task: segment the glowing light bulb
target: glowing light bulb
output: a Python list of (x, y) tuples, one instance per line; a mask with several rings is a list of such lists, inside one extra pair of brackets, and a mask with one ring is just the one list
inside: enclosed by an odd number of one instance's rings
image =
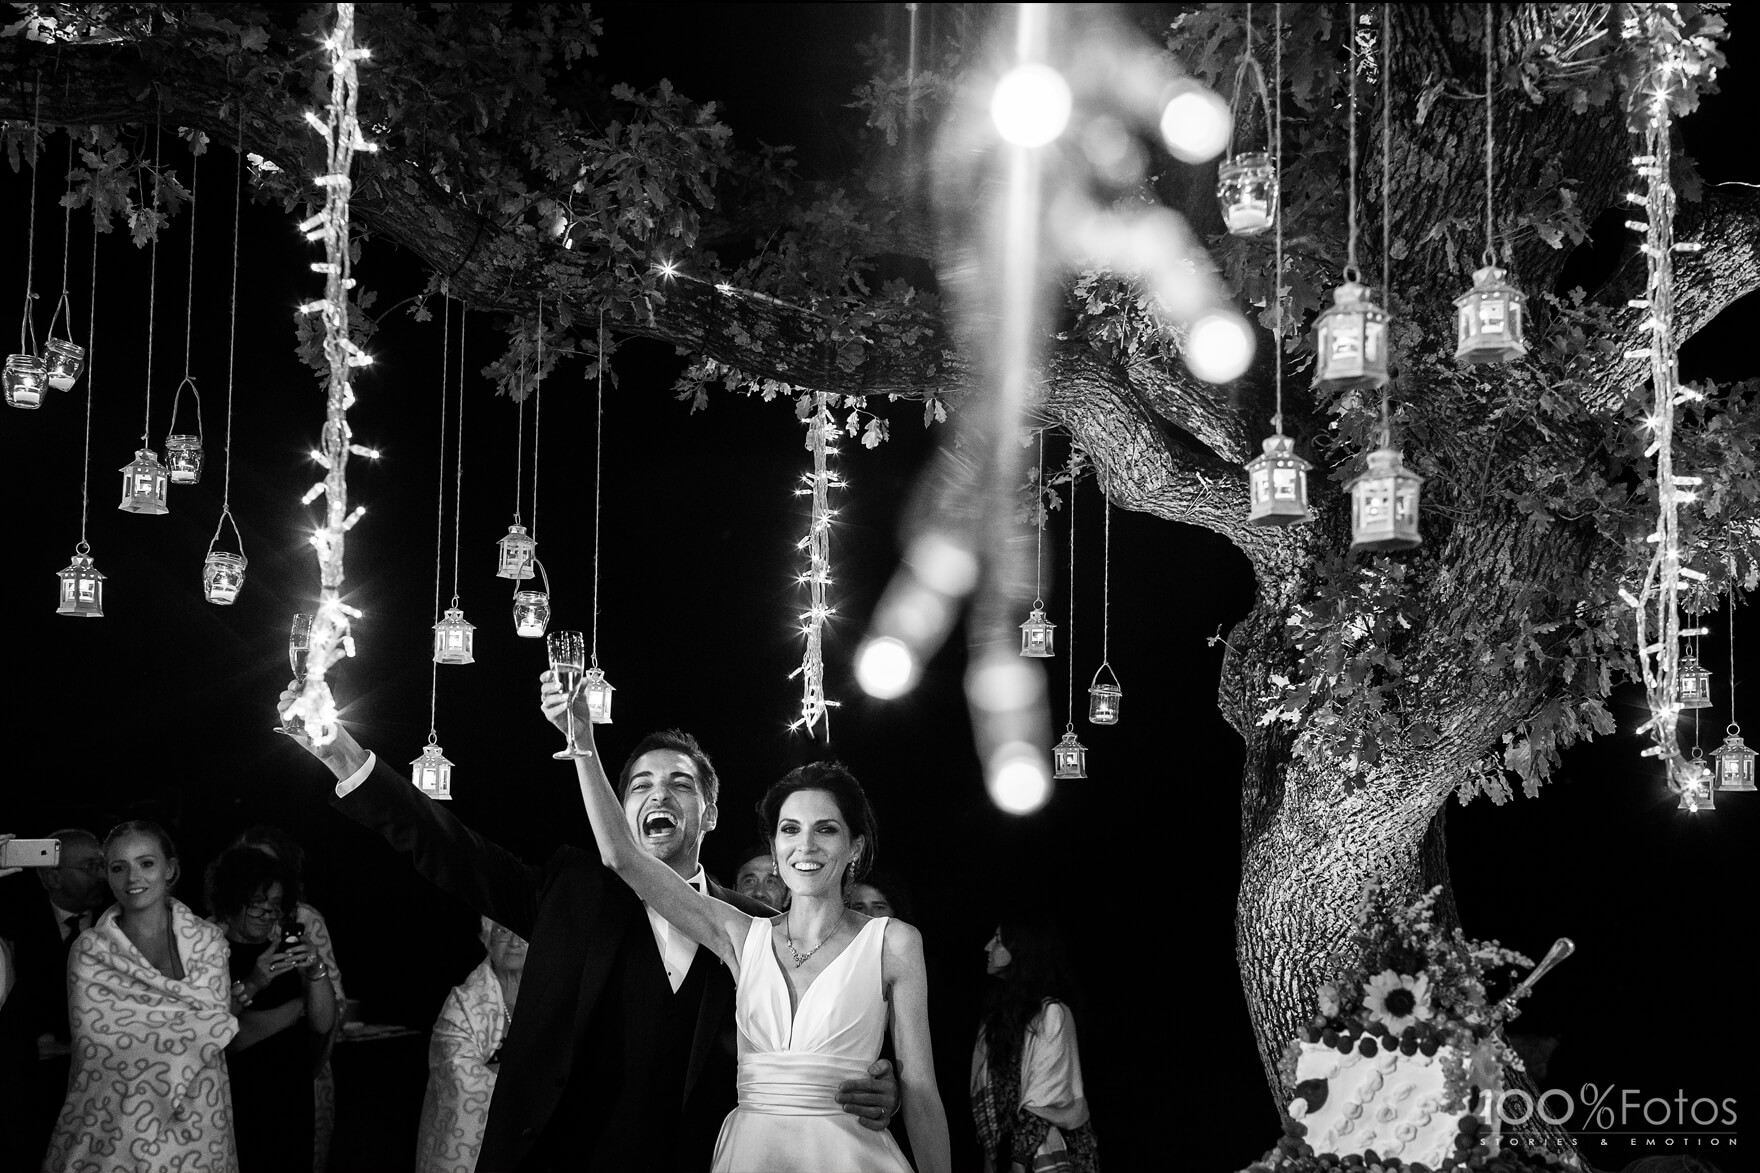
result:
[(915, 683), (916, 671), (915, 659), (907, 645), (892, 636), (880, 636), (866, 641), (857, 653), (855, 672), (858, 684), (868, 695), (883, 700), (893, 699), (907, 693)]
[(992, 96), (990, 112), (999, 133), (1007, 142), (1024, 147), (1039, 147), (1054, 141), (1068, 125), (1071, 107), (1071, 95), (1068, 85), (1058, 72), (1044, 64), (1027, 64), (1012, 69), (1000, 79)]
[(1189, 330), (1184, 352), (1186, 362), (1192, 373), (1208, 382), (1221, 383), (1237, 378), (1247, 370), (1255, 349), (1254, 339), (1241, 318), (1232, 312), (1214, 311), (1196, 321)]
[(1027, 814), (1037, 810), (1049, 799), (1050, 779), (1037, 751), (1029, 743), (1017, 741), (999, 746), (988, 763), (986, 786), (991, 799), (1000, 809), (1013, 814)]
[(1231, 117), (1228, 107), (1218, 95), (1194, 85), (1181, 90), (1164, 107), (1160, 121), (1160, 132), (1170, 152), (1183, 162), (1198, 163), (1213, 158), (1227, 147), (1231, 126)]

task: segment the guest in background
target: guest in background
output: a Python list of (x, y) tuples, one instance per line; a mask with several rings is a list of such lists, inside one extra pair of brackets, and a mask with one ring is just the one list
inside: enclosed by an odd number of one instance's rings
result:
[(223, 932), (170, 895), (180, 871), (176, 848), (162, 828), (151, 822), (131, 821), (112, 829), (103, 846), (110, 889), (116, 900), (74, 944), (68, 964), (67, 983), (73, 1047), (71, 1079), (42, 1170), (46, 1173), (77, 1169), (93, 1173), (177, 1169), (193, 1173), (234, 1173), (237, 1169), (225, 1048), (239, 1029), (227, 997), (227, 943)]
[(60, 859), (56, 867), (28, 869), (36, 874), (37, 884), (25, 878), (5, 886), (6, 898), (0, 905), (0, 948), (9, 953), (10, 990), (0, 989), (0, 1105), (0, 1173), (39, 1168), (68, 1086), (70, 1031), (66, 976), (68, 955), (77, 937), (112, 900), (99, 839), (89, 830), (68, 828), (48, 836), (60, 841)]
[(786, 910), (789, 902), (789, 894), (778, 873), (775, 859), (769, 847), (762, 843), (754, 843), (746, 849), (736, 875), (734, 889), (741, 894), (762, 902), (778, 910)]
[(500, 1051), (515, 1010), (528, 942), (503, 926), (482, 916), (479, 936), (487, 952), (485, 959), (447, 997), (432, 1030), (429, 1047), (429, 1076), (420, 1119), (415, 1166), (417, 1173), (474, 1173), (490, 1104), (500, 1066)]
[[(294, 1168), (309, 1163), (314, 1134), (313, 1077), (336, 1021), (337, 1007), (327, 971), (305, 936), (310, 930), (292, 914), (299, 903), (299, 886), (284, 862), (255, 848), (242, 847), (226, 850), (209, 865), (206, 884), (209, 905), (230, 944), (231, 999), (240, 1027), (227, 1052), (231, 1074), (239, 1166), (244, 1173)], [(306, 1159), (293, 1162), (292, 1154), (302, 1154)]]
[(985, 993), (979, 1037), (974, 1051), (970, 1083), (976, 1127), (984, 1150), (986, 1173), (1098, 1173), (1097, 1147), (1084, 1094), (1076, 1028), (1080, 1000), (1061, 941), (1043, 912), (1033, 909), (1005, 918), (985, 947), (991, 983)]
[[(314, 1150), (312, 1167), (315, 1173), (324, 1173), (328, 1166), (330, 1143), (334, 1132), (336, 1100), (331, 1053), (335, 1038), (335, 1030), (327, 1040), (314, 1080)], [(266, 852), (281, 861), (303, 894), (304, 890), (303, 866), (306, 853), (298, 842), (281, 828), (269, 825), (257, 825), (247, 829), (234, 840), (232, 847), (252, 847)], [(320, 966), (328, 972), (335, 1003), (339, 1008), (345, 1005), (346, 998), (327, 922), (318, 910), (302, 899), (293, 910), (298, 921), (307, 926), (306, 940), (317, 953)]]
[(848, 907), (872, 917), (896, 917), (909, 923), (917, 923), (909, 893), (902, 881), (890, 873), (877, 870), (870, 871), (862, 880), (852, 884), (846, 900)]

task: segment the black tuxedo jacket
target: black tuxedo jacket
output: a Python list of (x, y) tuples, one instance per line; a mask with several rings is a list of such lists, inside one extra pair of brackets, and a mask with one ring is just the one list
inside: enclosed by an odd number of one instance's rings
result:
[(65, 974), (67, 954), (46, 893), (33, 876), (19, 876), (11, 885), (0, 911), (0, 936), (12, 942), (16, 984), (0, 1010), (0, 1173), (34, 1173), (40, 1166), (65, 1088), (67, 1061), (38, 1062), (37, 1037), (48, 1033), (65, 1042), (69, 1037)]
[[(681, 1086), (664, 1090), (670, 1132), (657, 1140), (680, 1139), (682, 1168), (707, 1169), (718, 1124), (736, 1102), (734, 1063), (723, 1039), (731, 1036), (734, 986), (729, 971), (710, 950), (700, 947), (686, 986), (675, 999), (659, 959), (643, 906), (626, 884), (600, 862), (598, 851), (561, 846), (541, 869), (530, 868), (509, 852), (475, 833), (380, 760), (363, 783), (334, 803), (339, 810), (381, 835), (432, 883), (529, 941), (518, 1007), (507, 1038), (477, 1168), (493, 1173), (519, 1169), (550, 1126), (572, 1080), (585, 1077), (593, 1056), (581, 1054), (590, 1029), (605, 1028), (593, 1018), (602, 1000), (616, 998), (617, 1015), (690, 1029), (690, 1043)], [(709, 893), (755, 916), (771, 916), (773, 910), (709, 881)], [(593, 1138), (581, 1136), (573, 1168), (581, 1168), (578, 1154), (593, 1151)], [(700, 991), (694, 1005), (680, 1005), (692, 989)], [(693, 1024), (672, 1021), (678, 1014), (694, 1014)], [(685, 1136), (692, 1153), (683, 1157)]]

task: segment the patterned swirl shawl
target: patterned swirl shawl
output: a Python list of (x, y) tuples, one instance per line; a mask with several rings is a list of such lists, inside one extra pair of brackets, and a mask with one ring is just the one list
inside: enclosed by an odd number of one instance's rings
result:
[(173, 934), (187, 979), (179, 981), (158, 972), (124, 934), (118, 921), (119, 909), (112, 905), (76, 942), (69, 956), (67, 983), (73, 1042), (69, 1087), (43, 1167), (48, 1173), (237, 1173), (224, 1049), (239, 1027), (228, 1007), (228, 947), (223, 932), (174, 899), (169, 901)]
[(486, 957), (448, 996), (435, 1023), (429, 1046), (429, 1076), (420, 1119), (416, 1165), (417, 1173), (472, 1173), (476, 1165), (497, 1074), (486, 1065), (504, 1040), (508, 1020), (500, 984)]

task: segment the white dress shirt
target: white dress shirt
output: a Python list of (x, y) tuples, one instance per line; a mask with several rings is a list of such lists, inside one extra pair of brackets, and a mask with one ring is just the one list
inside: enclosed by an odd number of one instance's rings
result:
[[(644, 902), (643, 907), (649, 921), (658, 953), (663, 963), (672, 991), (676, 994), (686, 977), (696, 955), (698, 943), (658, 914)], [(376, 755), (370, 752), (364, 765), (347, 778), (338, 782), (335, 789), (337, 797), (344, 797), (363, 782), (370, 774), (376, 763)], [(706, 875), (701, 865), (688, 882), (700, 893), (706, 893)]]

